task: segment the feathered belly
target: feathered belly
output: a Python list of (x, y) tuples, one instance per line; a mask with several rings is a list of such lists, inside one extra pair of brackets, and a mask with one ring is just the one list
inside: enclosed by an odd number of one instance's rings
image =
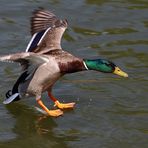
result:
[(51, 88), (56, 81), (61, 77), (61, 74), (59, 73), (51, 73), (53, 74), (46, 72), (42, 73), (41, 75), (41, 72), (38, 76), (37, 72), (32, 79), (28, 87), (27, 92), (28, 94), (35, 95), (41, 95), (41, 93), (46, 91), (51, 90)]

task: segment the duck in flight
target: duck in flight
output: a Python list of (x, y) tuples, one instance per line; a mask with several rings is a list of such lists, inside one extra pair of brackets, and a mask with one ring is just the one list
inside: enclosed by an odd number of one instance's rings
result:
[[(71, 73), (82, 71), (93, 70), (105, 73), (113, 73), (124, 77), (128, 77), (128, 74), (124, 72), (120, 69), (112, 62), (108, 60), (104, 59), (85, 59), (79, 58), (62, 49), (61, 44), (61, 39), (68, 25), (67, 20), (62, 20), (57, 18), (55, 14), (42, 8), (39, 8), (33, 12), (31, 20), (31, 31), (32, 37), (27, 47), (25, 52), (18, 53), (0, 56), (0, 61), (16, 62), (20, 64), (23, 72), (17, 80), (12, 89), (6, 93), (6, 98), (3, 103), (6, 104), (16, 101), (28, 96), (35, 96), (37, 102), (47, 114), (47, 115), (56, 117), (63, 114), (63, 109), (74, 108), (75, 104), (74, 102), (70, 103), (60, 103), (57, 98), (54, 97), (52, 93), (52, 88), (54, 84), (58, 79), (66, 74)], [(42, 92), (47, 92), (50, 99), (54, 102), (58, 109), (50, 110), (45, 106), (41, 99)]]

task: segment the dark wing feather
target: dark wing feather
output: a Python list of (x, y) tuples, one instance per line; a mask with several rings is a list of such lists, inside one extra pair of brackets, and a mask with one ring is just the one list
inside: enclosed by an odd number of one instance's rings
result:
[(33, 13), (33, 15), (31, 19), (31, 33), (32, 35), (48, 28), (53, 26), (56, 21), (58, 20), (56, 16), (52, 13), (46, 10), (42, 9), (37, 9), (39, 10), (35, 10)]
[(37, 48), (33, 48), (30, 50), (28, 51), (39, 53), (37, 52), (45, 53), (51, 51), (49, 50), (57, 49), (61, 49), (61, 39), (67, 27), (67, 20), (61, 20), (56, 17), (52, 12), (42, 9), (38, 9), (33, 12), (33, 15), (31, 19), (31, 34), (33, 35), (40, 32), (44, 30), (47, 30), (46, 34), (44, 34), (43, 38), (40, 39), (39, 44), (35, 47)]

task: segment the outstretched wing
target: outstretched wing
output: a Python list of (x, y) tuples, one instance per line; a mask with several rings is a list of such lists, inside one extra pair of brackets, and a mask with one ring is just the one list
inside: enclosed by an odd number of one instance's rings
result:
[(35, 53), (29, 52), (25, 53), (27, 52), (23, 52), (21, 53), (12, 54), (8, 55), (0, 56), (0, 61), (5, 62), (15, 62), (20, 63), (24, 71), (26, 70), (28, 71), (32, 71), (30, 70), (34, 69), (39, 66), (47, 62), (49, 62), (48, 58), (47, 57), (43, 55), (39, 55)]
[(52, 13), (51, 12), (44, 9), (38, 9), (33, 12), (33, 15), (31, 19), (31, 30), (32, 38), (27, 47), (26, 52), (44, 53), (51, 51), (49, 50), (57, 49), (61, 49), (61, 39), (65, 30), (66, 30), (67, 26), (67, 20), (61, 20), (59, 19)]

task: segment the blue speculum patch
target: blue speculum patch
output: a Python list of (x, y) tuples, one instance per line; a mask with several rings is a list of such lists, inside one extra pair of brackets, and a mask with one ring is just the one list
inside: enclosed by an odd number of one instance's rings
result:
[(37, 47), (42, 40), (43, 38), (46, 34), (50, 28), (47, 29), (34, 34), (31, 39), (26, 49), (26, 52), (30, 52)]

